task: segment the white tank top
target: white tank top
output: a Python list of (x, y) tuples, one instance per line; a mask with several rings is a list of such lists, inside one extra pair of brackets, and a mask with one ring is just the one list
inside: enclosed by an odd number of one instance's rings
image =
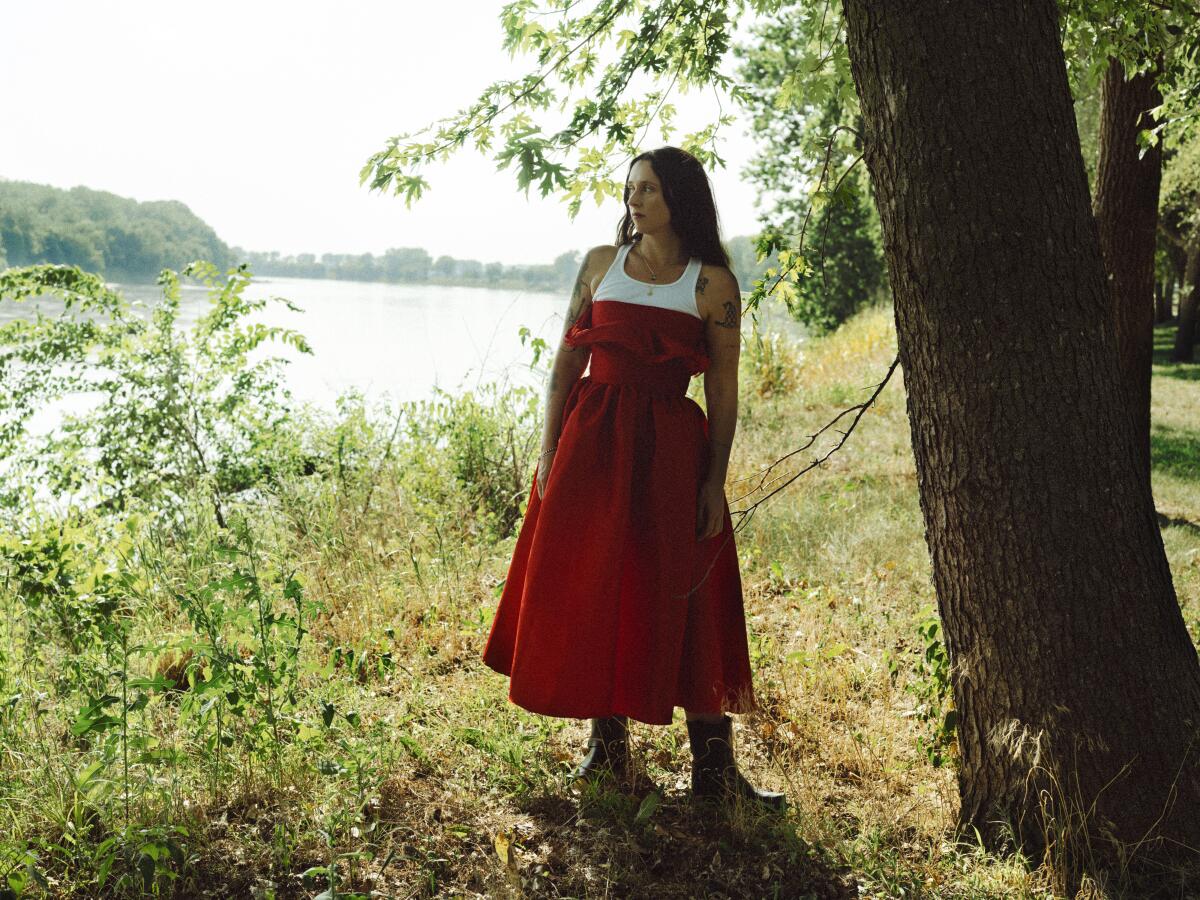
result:
[(689, 260), (683, 274), (674, 282), (663, 284), (637, 281), (625, 273), (625, 260), (634, 244), (630, 243), (619, 246), (614, 260), (594, 292), (594, 301), (612, 300), (681, 311), (702, 319), (696, 303), (695, 290), (702, 263), (699, 258), (694, 257)]

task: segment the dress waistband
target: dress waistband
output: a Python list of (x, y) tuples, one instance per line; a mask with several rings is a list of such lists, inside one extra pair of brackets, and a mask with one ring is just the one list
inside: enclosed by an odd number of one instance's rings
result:
[(610, 353), (594, 353), (591, 359), (590, 380), (597, 383), (629, 386), (652, 394), (680, 398), (686, 394), (691, 376), (683, 361), (650, 364), (642, 363)]

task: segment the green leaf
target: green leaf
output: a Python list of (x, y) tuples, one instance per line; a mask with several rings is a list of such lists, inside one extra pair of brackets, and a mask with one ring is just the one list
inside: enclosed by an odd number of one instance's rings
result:
[(640, 825), (647, 822), (661, 803), (661, 798), (657, 792), (651, 792), (642, 800), (634, 819), (634, 823)]
[(333, 759), (321, 759), (316, 766), (318, 772), (323, 775), (330, 776), (339, 776), (345, 774), (347, 770), (341, 763)]
[(156, 864), (156, 860), (149, 854), (143, 853), (139, 856), (137, 865), (142, 878), (143, 886), (143, 890), (147, 892), (151, 890), (155, 880)]
[(329, 868), (326, 866), (312, 866), (301, 873), (301, 878), (308, 881), (315, 880), (319, 878), (327, 878), (329, 874)]
[(822, 655), (827, 660), (836, 658), (847, 652), (851, 648), (846, 644), (842, 643), (838, 643), (825, 648)]

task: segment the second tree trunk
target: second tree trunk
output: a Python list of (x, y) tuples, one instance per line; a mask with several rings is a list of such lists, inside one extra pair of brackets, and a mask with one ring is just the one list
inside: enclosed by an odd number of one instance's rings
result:
[(1123, 64), (1111, 59), (1102, 82), (1102, 111), (1094, 207), (1115, 318), (1118, 355), (1143, 467), (1149, 472), (1151, 379), (1155, 311), (1154, 292), (1154, 268), (1162, 162), (1161, 143), (1149, 148), (1140, 159), (1136, 138), (1139, 130), (1152, 124), (1146, 112), (1162, 103), (1156, 80), (1157, 67), (1126, 80)]

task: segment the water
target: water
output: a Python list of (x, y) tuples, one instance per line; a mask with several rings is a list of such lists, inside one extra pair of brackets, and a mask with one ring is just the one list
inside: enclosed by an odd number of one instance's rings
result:
[[(561, 332), (568, 296), (515, 289), (411, 285), (289, 278), (256, 278), (245, 294), (249, 297), (283, 296), (304, 310), (297, 314), (273, 303), (257, 318), (267, 324), (285, 326), (303, 333), (314, 350), (310, 357), (278, 344), (270, 352), (288, 359), (286, 381), (294, 396), (332, 410), (337, 396), (350, 389), (360, 389), (370, 401), (387, 396), (397, 401), (430, 398), (436, 386), (455, 393), (492, 380), (520, 384), (541, 384), (541, 376), (530, 368), (532, 350), (519, 339), (522, 325), (554, 346)], [(192, 319), (206, 308), (204, 289), (186, 288), (180, 309)], [(160, 295), (156, 286), (118, 286), (125, 296), (151, 304)]]

